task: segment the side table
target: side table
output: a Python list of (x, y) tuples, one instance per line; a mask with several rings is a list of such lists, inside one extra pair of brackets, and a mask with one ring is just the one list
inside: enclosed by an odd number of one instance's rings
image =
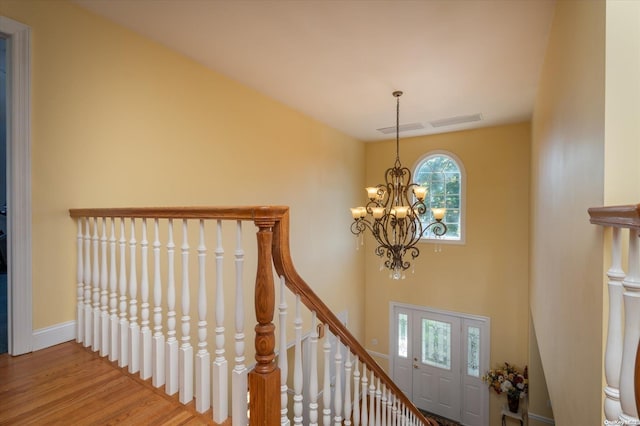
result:
[(507, 418), (511, 418), (519, 421), (521, 426), (524, 426), (524, 419), (522, 409), (520, 407), (517, 413), (511, 412), (508, 408), (508, 406), (504, 405), (501, 412), (502, 426), (506, 426), (506, 424)]

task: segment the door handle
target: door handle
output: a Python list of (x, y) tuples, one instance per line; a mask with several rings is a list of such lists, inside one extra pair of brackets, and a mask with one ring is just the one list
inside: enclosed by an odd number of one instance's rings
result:
[(413, 364), (414, 369), (418, 369), (420, 367), (416, 364)]

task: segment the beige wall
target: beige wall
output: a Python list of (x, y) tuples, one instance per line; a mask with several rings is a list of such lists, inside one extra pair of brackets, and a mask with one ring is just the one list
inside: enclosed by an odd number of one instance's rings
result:
[(533, 320), (556, 423), (560, 425), (601, 425), (602, 313), (602, 243), (600, 230), (588, 223), (587, 207), (602, 205), (603, 197), (605, 3), (600, 1), (560, 1), (557, 5), (544, 64), (532, 122), (530, 302)]
[[(420, 255), (415, 262), (415, 274), (408, 272), (405, 280), (391, 281), (387, 272), (379, 272), (379, 259), (373, 252), (373, 240), (366, 240), (366, 348), (388, 355), (389, 319), (389, 301), (393, 301), (491, 317), (491, 367), (507, 361), (522, 368), (528, 361), (528, 237), (530, 125), (526, 123), (460, 132), (400, 139), (400, 155), (404, 166), (412, 167), (420, 157), (432, 150), (446, 150), (455, 154), (462, 162), (466, 171), (466, 241), (464, 245), (443, 245), (441, 253), (435, 253), (433, 244), (419, 244)], [(385, 169), (391, 166), (395, 157), (395, 140), (366, 145), (366, 184), (372, 185), (382, 182)], [(506, 400), (491, 394), (491, 424), (498, 424), (500, 407)], [(362, 204), (366, 191), (361, 190)], [(372, 339), (377, 339), (378, 345), (372, 345)]]
[(42, 328), (74, 319), (75, 287), (75, 226), (67, 211), (73, 207), (285, 204), (292, 209), (292, 250), (299, 272), (337, 313), (348, 309), (351, 328), (358, 336), (362, 331), (363, 255), (353, 249), (348, 207), (357, 202), (364, 182), (364, 144), (334, 130), (159, 45), (63, 1), (1, 1), (0, 14), (32, 27), (33, 293), (34, 329)]
[(607, 1), (606, 6), (606, 91), (604, 170), (604, 205), (634, 204), (640, 202), (640, 142), (640, 73), (640, 1)]
[[(533, 414), (539, 417), (550, 419), (554, 418), (547, 386), (543, 372), (535, 329), (532, 323), (530, 323), (529, 336), (529, 400), (528, 413)], [(538, 421), (530, 419), (530, 426), (538, 425)]]

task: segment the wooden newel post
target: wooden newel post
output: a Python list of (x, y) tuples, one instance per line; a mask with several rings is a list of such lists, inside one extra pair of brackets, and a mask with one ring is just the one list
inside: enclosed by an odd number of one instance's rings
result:
[(261, 425), (272, 426), (280, 423), (280, 373), (275, 362), (275, 327), (273, 321), (275, 306), (275, 292), (273, 278), (272, 255), (272, 241), (273, 233), (272, 229), (276, 222), (272, 219), (256, 219), (255, 223), (259, 229), (257, 234), (258, 254), (257, 271), (255, 289), (255, 308), (257, 324), (255, 328), (255, 346), (257, 363), (254, 370), (249, 373), (249, 379), (250, 401), (249, 405), (251, 425)]

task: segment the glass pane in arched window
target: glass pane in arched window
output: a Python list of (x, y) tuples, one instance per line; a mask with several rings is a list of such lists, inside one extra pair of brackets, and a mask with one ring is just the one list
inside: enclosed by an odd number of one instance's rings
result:
[[(446, 212), (443, 221), (447, 226), (447, 232), (443, 238), (449, 240), (460, 240), (462, 231), (461, 216), (462, 202), (461, 198), (462, 194), (462, 177), (460, 167), (454, 158), (444, 154), (433, 154), (426, 157), (420, 162), (416, 168), (414, 176), (414, 182), (427, 188), (427, 195), (425, 202), (427, 209), (426, 213), (420, 216), (425, 227), (434, 220), (431, 208), (445, 208)], [(422, 238), (431, 239), (435, 238), (433, 234), (429, 229)]]

